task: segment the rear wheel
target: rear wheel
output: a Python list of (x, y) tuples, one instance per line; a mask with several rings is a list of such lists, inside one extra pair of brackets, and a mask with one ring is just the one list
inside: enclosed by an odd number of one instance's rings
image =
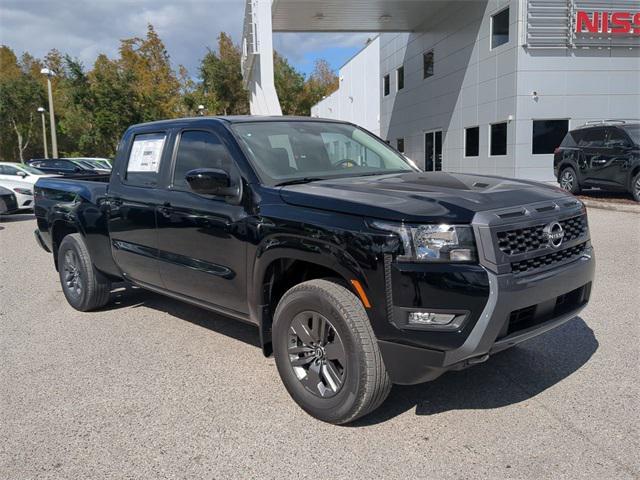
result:
[(95, 269), (91, 261), (90, 255), (83, 239), (80, 234), (70, 234), (65, 236), (58, 250), (58, 266), (60, 279), (63, 292), (69, 304), (74, 308), (81, 311), (89, 311), (103, 306), (108, 302), (110, 297), (111, 283), (106, 277)]
[(326, 280), (312, 280), (298, 285), (287, 291), (280, 301), (276, 310), (273, 331), (274, 354), (278, 370), (286, 389), (299, 406), (316, 418), (334, 424), (348, 423), (374, 410), (385, 400), (392, 386), (381, 357), (376, 339), (363, 306), (357, 297), (345, 287)]
[(580, 187), (575, 170), (571, 167), (565, 167), (561, 172), (559, 176), (559, 181), (560, 187), (564, 190), (569, 192), (573, 194), (578, 194), (580, 191)]
[(631, 185), (631, 192), (633, 197), (635, 201), (640, 202), (640, 172), (639, 172), (633, 177)]

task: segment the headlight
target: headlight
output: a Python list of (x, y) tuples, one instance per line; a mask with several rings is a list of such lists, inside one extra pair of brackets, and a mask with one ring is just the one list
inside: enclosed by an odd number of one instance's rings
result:
[(30, 196), (33, 196), (33, 192), (30, 190), (26, 188), (14, 188), (13, 190), (17, 193)]
[(415, 225), (397, 224), (378, 221), (374, 221), (371, 225), (375, 228), (396, 233), (400, 237), (404, 250), (403, 254), (396, 258), (401, 261), (426, 262), (466, 262), (475, 261), (477, 257), (473, 231), (470, 226), (464, 226), (443, 224), (427, 225)]

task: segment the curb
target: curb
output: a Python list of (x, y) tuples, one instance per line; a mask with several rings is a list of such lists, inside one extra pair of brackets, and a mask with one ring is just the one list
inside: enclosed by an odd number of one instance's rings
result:
[(581, 198), (580, 199), (587, 208), (593, 208), (613, 211), (620, 212), (640, 214), (640, 205), (637, 206), (633, 205), (621, 204), (605, 202), (600, 202), (593, 200)]

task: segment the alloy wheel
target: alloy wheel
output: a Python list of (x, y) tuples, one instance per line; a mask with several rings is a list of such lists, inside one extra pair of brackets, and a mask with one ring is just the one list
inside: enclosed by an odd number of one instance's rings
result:
[(64, 277), (64, 281), (67, 291), (78, 298), (82, 294), (83, 286), (83, 281), (80, 270), (78, 255), (72, 250), (66, 250), (64, 257), (64, 263), (63, 267)]
[(573, 173), (569, 170), (565, 170), (562, 174), (561, 176), (560, 183), (561, 188), (567, 191), (572, 191), (574, 186), (575, 179)]
[(327, 398), (336, 395), (343, 386), (347, 371), (346, 356), (344, 345), (336, 329), (328, 319), (319, 313), (311, 311), (305, 311), (296, 315), (293, 319), (290, 326), (287, 346), (289, 359), (295, 374), (307, 391), (321, 398)]

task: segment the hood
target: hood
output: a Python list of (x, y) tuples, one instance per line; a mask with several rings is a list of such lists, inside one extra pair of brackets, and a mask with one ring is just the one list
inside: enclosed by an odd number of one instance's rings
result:
[(508, 179), (502, 177), (436, 172), (426, 173), (413, 173), (358, 177), (316, 181), (311, 183), (281, 187), (280, 195), (287, 204), (388, 220), (422, 223), (469, 223), (476, 212), (517, 206), (569, 197), (567, 193), (556, 187), (533, 181)]

